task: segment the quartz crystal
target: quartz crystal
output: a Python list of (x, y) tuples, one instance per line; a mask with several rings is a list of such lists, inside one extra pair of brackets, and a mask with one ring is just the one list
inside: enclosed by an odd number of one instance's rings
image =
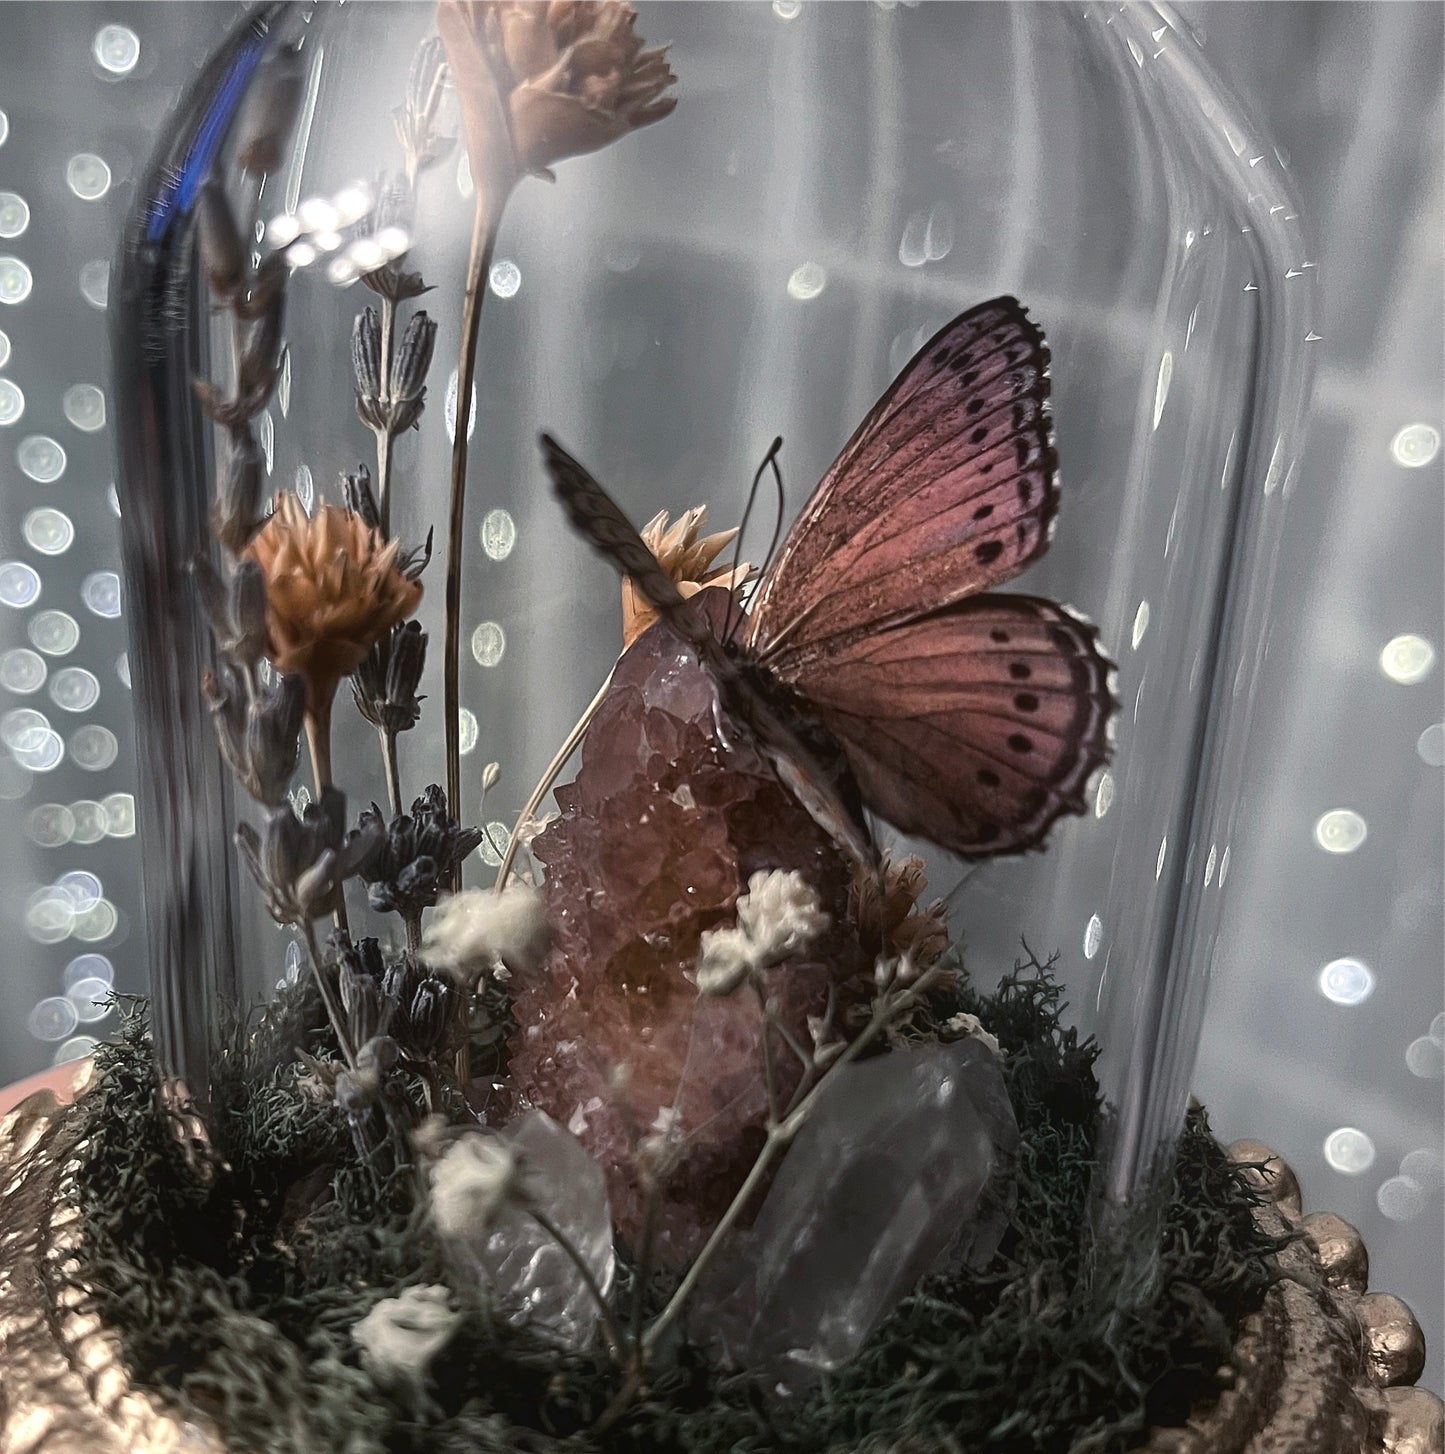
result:
[[(655, 1258), (675, 1268), (686, 1264), (723, 1213), (763, 1145), (766, 1111), (760, 1005), (746, 988), (726, 998), (699, 998), (694, 978), (702, 932), (735, 923), (735, 904), (753, 872), (776, 868), (796, 870), (816, 892), (833, 925), (808, 951), (769, 973), (778, 1016), (802, 1044), (808, 1044), (807, 1020), (825, 1011), (831, 985), (843, 1009), (869, 992), (876, 945), (865, 945), (848, 919), (849, 864), (743, 736), (720, 723), (713, 685), (681, 640), (658, 622), (626, 651), (585, 741), (578, 779), (556, 792), (562, 814), (533, 841), (533, 853), (547, 870), (543, 891), (555, 940), (538, 971), (514, 976), (516, 1031), (510, 1046), (510, 1089), (518, 1104), (542, 1107), (575, 1134), (606, 1171), (620, 1238), (635, 1250), (645, 1200), (634, 1161), (638, 1142), (665, 1124), (687, 1138), (683, 1161), (668, 1179), (656, 1222)], [(783, 1048), (778, 1055), (781, 1095), (790, 1094), (800, 1074), (797, 1058)], [(694, 599), (718, 618), (728, 607), (727, 593), (713, 589)]]
[(506, 1199), (488, 1223), (477, 1261), (499, 1305), (508, 1317), (548, 1332), (573, 1349), (587, 1346), (596, 1335), (600, 1313), (580, 1271), (551, 1234), (530, 1214), (530, 1207), (542, 1212), (567, 1238), (604, 1294), (610, 1286), (615, 1268), (611, 1218), (603, 1173), (575, 1138), (544, 1113), (534, 1109), (500, 1133), (519, 1158), (522, 1194)]
[(992, 1256), (1006, 1226), (1017, 1128), (996, 1054), (976, 1039), (916, 1047), (845, 1065), (830, 1076), (811, 1115), (788, 1151), (752, 1227), (731, 1237), (704, 1283), (691, 1317), (692, 1334), (738, 1366), (756, 1368), (790, 1389), (805, 1386), (818, 1371), (837, 1369), (857, 1354), (866, 1339), (926, 1273), (965, 1263), (980, 1266)]

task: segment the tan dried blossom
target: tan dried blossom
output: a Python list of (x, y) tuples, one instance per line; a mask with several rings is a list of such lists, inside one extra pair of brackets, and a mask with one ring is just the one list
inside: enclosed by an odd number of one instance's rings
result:
[(439, 0), (436, 20), (458, 91), (474, 180), (503, 194), (520, 175), (545, 173), (558, 161), (595, 150), (672, 112), (677, 98), (663, 94), (675, 81), (663, 48), (648, 48), (634, 32), (635, 10), (627, 0)]
[[(706, 505), (690, 509), (669, 526), (667, 511), (660, 511), (641, 532), (642, 538), (684, 597), (691, 597), (710, 585), (737, 591), (753, 576), (753, 568), (743, 561), (734, 566), (715, 566), (716, 558), (738, 537), (736, 528), (701, 537), (699, 533), (706, 522)], [(656, 613), (628, 577), (622, 582), (623, 648), (631, 645), (656, 619)]]
[(849, 914), (865, 943), (874, 945), (887, 956), (905, 956), (921, 973), (935, 963), (949, 946), (944, 917), (945, 906), (940, 900), (925, 908), (918, 908), (918, 900), (928, 886), (923, 859), (912, 855), (896, 863), (885, 857), (878, 878), (859, 876), (850, 887)]
[(323, 504), (309, 517), (296, 494), (278, 493), (274, 512), (245, 552), (261, 566), (265, 578), (267, 613), (267, 653), (278, 672), (299, 674), (306, 682), (308, 712), (327, 712), (339, 681), (359, 667), (374, 643), (416, 610), (422, 595), (421, 585), (402, 570), (399, 541), (387, 541), (355, 512)]

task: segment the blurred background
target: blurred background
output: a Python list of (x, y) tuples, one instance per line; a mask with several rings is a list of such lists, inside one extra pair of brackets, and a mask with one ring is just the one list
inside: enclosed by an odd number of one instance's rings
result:
[[(1251, 1135), (1276, 1147), (1299, 1172), (1308, 1208), (1334, 1210), (1365, 1233), (1376, 1287), (1408, 1297), (1433, 1347), (1425, 1383), (1441, 1391), (1445, 988), (1442, 662), (1445, 639), (1445, 458), (1442, 454), (1442, 54), (1445, 13), (1437, 4), (1243, 4), (1179, 7), (1288, 162), (1314, 240), (1323, 293), (1312, 428), (1288, 515), (1274, 612), (1195, 1085), (1224, 1140)], [(0, 979), (0, 1083), (83, 1054), (107, 1028), (92, 1001), (105, 986), (144, 994), (146, 974), (134, 817), (135, 767), (107, 400), (106, 307), (110, 266), (135, 185), (178, 94), (241, 11), (231, 3), (7, 5), (0, 79), (0, 861), (0, 931), (9, 949)], [(808, 6), (761, 0), (754, 7), (758, 45), (779, 44)]]

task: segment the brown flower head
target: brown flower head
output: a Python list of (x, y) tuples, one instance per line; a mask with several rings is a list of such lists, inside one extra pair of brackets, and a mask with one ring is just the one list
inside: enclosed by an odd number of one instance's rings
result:
[(515, 178), (528, 172), (543, 173), (558, 161), (595, 150), (672, 112), (677, 98), (663, 94), (675, 81), (663, 48), (648, 48), (634, 32), (635, 12), (628, 0), (439, 0), (437, 24), (459, 93), (472, 170), (478, 184), (506, 189)]
[(949, 945), (943, 901), (936, 901), (924, 909), (918, 903), (927, 886), (924, 860), (914, 855), (895, 862), (885, 856), (879, 879), (855, 877), (849, 892), (849, 916), (857, 926), (862, 941), (878, 954), (888, 956), (907, 955), (918, 970), (927, 969), (941, 957)]
[[(752, 577), (753, 568), (742, 561), (733, 566), (715, 566), (716, 558), (737, 538), (738, 530), (734, 529), (699, 537), (706, 520), (706, 505), (688, 510), (669, 527), (667, 511), (660, 511), (641, 532), (641, 536), (684, 597), (690, 597), (709, 586), (721, 586), (736, 592)], [(656, 613), (628, 577), (622, 582), (623, 648), (630, 646), (656, 619)]]
[(386, 540), (353, 511), (322, 504), (310, 517), (295, 494), (284, 492), (277, 495), (274, 512), (248, 548), (247, 555), (261, 566), (265, 579), (267, 614), (267, 653), (278, 671), (298, 674), (306, 681), (308, 710), (327, 709), (341, 678), (357, 670), (375, 641), (416, 610), (423, 592), (420, 583), (407, 577), (399, 560), (400, 542)]

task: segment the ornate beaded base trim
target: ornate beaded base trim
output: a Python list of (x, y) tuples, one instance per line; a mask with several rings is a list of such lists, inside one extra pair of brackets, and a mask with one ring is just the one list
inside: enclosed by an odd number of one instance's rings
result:
[[(1231, 1389), (1182, 1428), (1159, 1429), (1140, 1447), (1139, 1454), (1440, 1454), (1445, 1423), (1439, 1398), (1411, 1386), (1424, 1367), (1425, 1343), (1413, 1314), (1399, 1298), (1367, 1291), (1369, 1259), (1357, 1231), (1330, 1213), (1303, 1214), (1298, 1182), (1288, 1167), (1259, 1142), (1241, 1141), (1228, 1149), (1270, 1200), (1258, 1213), (1270, 1231), (1303, 1233), (1279, 1256), (1285, 1276), (1247, 1323), (1237, 1345), (1240, 1370)], [(220, 1443), (200, 1425), (178, 1419), (129, 1384), (110, 1336), (65, 1274), (77, 1216), (68, 1203), (74, 1148), (67, 1140), (65, 1110), (48, 1091), (31, 1096), (0, 1122), (0, 1300), (10, 1312), (0, 1326), (0, 1454), (210, 1454)]]
[(1236, 1346), (1240, 1371), (1231, 1389), (1183, 1428), (1156, 1430), (1139, 1454), (1439, 1454), (1445, 1444), (1445, 1422), (1439, 1397), (1412, 1386), (1423, 1370), (1426, 1344), (1416, 1319), (1403, 1301), (1389, 1294), (1368, 1293), (1369, 1257), (1358, 1231), (1331, 1213), (1304, 1214), (1299, 1183), (1293, 1171), (1262, 1142), (1241, 1139), (1227, 1148), (1231, 1159), (1249, 1168), (1249, 1178), (1270, 1201), (1257, 1215), (1270, 1231), (1303, 1234), (1278, 1255), (1284, 1277), (1270, 1293), (1263, 1308), (1248, 1319)]

